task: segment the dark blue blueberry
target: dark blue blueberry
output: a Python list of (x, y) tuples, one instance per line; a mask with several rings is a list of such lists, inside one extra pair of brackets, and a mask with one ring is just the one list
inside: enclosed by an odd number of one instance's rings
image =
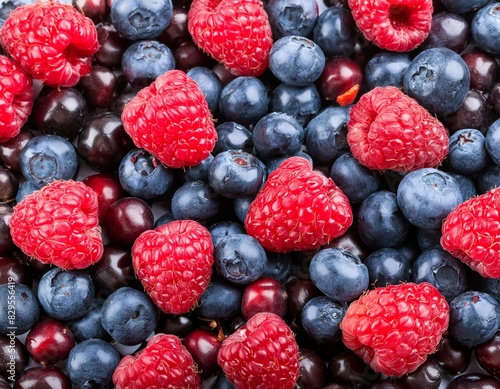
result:
[(78, 168), (78, 159), (76, 151), (73, 145), (66, 139), (57, 135), (48, 134), (36, 136), (29, 140), (21, 152), (19, 157), (19, 161), (22, 173), (25, 178), (39, 187), (41, 187), (55, 180), (68, 180), (73, 178)]
[(4, 25), (5, 20), (9, 17), (12, 11), (16, 8), (22, 5), (24, 5), (32, 3), (32, 0), (4, 0), (0, 1), (0, 27)]
[(495, 164), (491, 164), (476, 176), (476, 180), (477, 184), (478, 194), (483, 194), (492, 189), (500, 186), (500, 165)]
[(170, 49), (164, 44), (154, 40), (146, 40), (133, 43), (127, 48), (122, 57), (121, 66), (125, 78), (134, 88), (143, 88), (150, 85), (160, 75), (175, 68), (175, 59)]
[(476, 12), (471, 23), (471, 31), (473, 39), (478, 47), (485, 51), (496, 55), (500, 54), (500, 7), (497, 1), (486, 5)]
[(172, 221), (176, 220), (173, 214), (170, 210), (167, 210), (156, 219), (154, 223), (154, 228), (155, 228), (161, 225), (167, 224)]
[(287, 281), (290, 273), (292, 269), (292, 256), (288, 253), (278, 253), (267, 251), (266, 250), (267, 262), (262, 276), (274, 278), (283, 283)]
[(492, 123), (488, 129), (485, 136), (485, 146), (488, 153), (493, 161), (498, 165), (500, 165), (500, 119), (498, 119)]
[(401, 181), (397, 190), (397, 201), (400, 208), (406, 218), (414, 225), (421, 228), (439, 228), (444, 218), (458, 205), (463, 202), (462, 194), (459, 186), (453, 178), (445, 172), (432, 168), (421, 168), (407, 174)]
[(305, 138), (304, 142), (306, 146), (308, 153), (314, 160), (321, 164), (330, 164), (340, 155), (349, 149), (347, 141), (347, 124), (350, 118), (349, 109), (345, 107), (332, 106), (323, 110), (309, 122), (305, 129)]
[(353, 53), (357, 38), (356, 25), (348, 8), (332, 6), (321, 13), (313, 30), (313, 39), (320, 47), (323, 51), (326, 57), (343, 56), (349, 56)]
[(244, 222), (249, 208), (255, 197), (247, 197), (245, 198), (240, 198), (234, 199), (233, 207), (236, 215), (239, 221)]
[(222, 84), (220, 79), (214, 71), (208, 68), (200, 66), (197, 66), (190, 69), (187, 74), (190, 78), (194, 80), (204, 95), (208, 104), (209, 109), (212, 113), (216, 111), (218, 107), (220, 94), (222, 89)]
[(147, 200), (157, 198), (165, 194), (172, 185), (175, 177), (174, 170), (168, 168), (162, 165), (159, 160), (144, 149), (132, 149), (123, 158), (118, 168), (119, 180), (122, 186), (130, 195)]
[(399, 208), (396, 196), (393, 192), (383, 190), (374, 193), (368, 196), (361, 204), (358, 210), (357, 217), (357, 230), (360, 238), (365, 244), (373, 249), (389, 247), (398, 247), (405, 241), (408, 235), (410, 225)]
[(463, 199), (465, 201), (476, 196), (478, 194), (476, 186), (474, 179), (470, 176), (448, 171), (447, 173), (454, 178), (459, 186), (462, 193)]
[(498, 278), (487, 278), (479, 276), (478, 277), (478, 287), (481, 291), (486, 293), (490, 295), (500, 304), (500, 279)]
[(346, 313), (346, 309), (344, 305), (338, 302), (332, 300), (324, 296), (317, 296), (310, 299), (304, 306), (301, 313), (301, 323), (303, 328), (310, 338), (314, 340), (318, 345), (325, 346), (332, 346), (340, 339), (341, 335), (340, 324)]
[(19, 203), (28, 195), (34, 192), (39, 189), (40, 189), (40, 187), (31, 181), (24, 181), (24, 182), (20, 184), (18, 191), (16, 195), (16, 202)]
[(429, 229), (421, 228), (416, 228), (416, 233), (417, 243), (421, 251), (429, 250), (434, 249), (442, 249), (440, 241), (442, 235), (441, 228), (433, 228)]
[(420, 53), (413, 59), (405, 72), (403, 84), (407, 94), (415, 99), (430, 112), (439, 116), (444, 116), (449, 115), (456, 111), (462, 104), (469, 90), (470, 82), (470, 72), (465, 62), (459, 54), (447, 48), (431, 48), (425, 50)]
[(77, 342), (81, 342), (90, 339), (106, 339), (107, 334), (101, 323), (101, 313), (104, 300), (100, 298), (95, 298), (89, 310), (81, 317), (74, 321), (69, 322), (68, 325)]
[(196, 181), (194, 182), (188, 182), (184, 184), (176, 190), (172, 197), (171, 204), (171, 210), (176, 220), (187, 219), (198, 221), (205, 221), (217, 215), (222, 205), (220, 197), (209, 184), (201, 181)]
[(281, 83), (271, 92), (269, 108), (271, 112), (282, 112), (294, 117), (303, 127), (320, 111), (321, 105), (321, 96), (315, 84), (309, 84), (305, 86), (293, 86)]
[(55, 268), (45, 273), (40, 280), (38, 287), (38, 297), (40, 304), (48, 315), (56, 319), (66, 321), (76, 320), (84, 315), (90, 308), (94, 299), (94, 286), (91, 277), (86, 272), (74, 270), (70, 271), (66, 271), (59, 268)]
[(377, 287), (382, 287), (388, 285), (396, 285), (400, 283), (409, 281), (411, 269), (411, 261), (404, 253), (397, 249), (391, 248), (383, 248), (372, 252), (365, 260), (364, 263), (368, 269), (370, 285)]
[(209, 231), (211, 235), (214, 247), (216, 247), (221, 240), (225, 237), (229, 235), (236, 234), (245, 234), (246, 232), (244, 227), (242, 223), (234, 221), (222, 221), (214, 224), (209, 227)]
[(215, 191), (221, 195), (228, 198), (251, 197), (257, 194), (262, 185), (266, 172), (264, 165), (260, 163), (254, 155), (243, 151), (235, 150), (227, 150), (216, 155), (209, 167), (208, 176), (208, 182)]
[[(267, 175), (268, 175), (272, 172), (277, 168), (278, 168), (281, 163), (287, 159), (293, 156), (293, 157), (298, 156), (304, 158), (309, 161), (312, 166), (314, 163), (312, 157), (305, 151), (301, 149), (300, 151), (289, 156), (283, 157), (279, 157), (272, 159), (266, 163), (266, 165)], [(302, 148), (304, 147), (303, 145)]]
[(173, 12), (172, 0), (159, 0), (155, 1), (145, 0), (113, 0), (110, 13), (112, 24), (121, 35), (127, 39), (134, 41), (144, 39), (153, 39), (159, 36), (161, 32), (165, 30), (170, 23)]
[(381, 176), (378, 172), (371, 170), (360, 164), (360, 163), (350, 152), (346, 152), (338, 157), (334, 162), (330, 170), (330, 177), (349, 199), (351, 203), (360, 203), (371, 194), (379, 190), (381, 180)]
[(247, 76), (240, 76), (228, 83), (221, 91), (219, 102), (219, 110), (221, 115), (228, 121), (233, 121), (244, 125), (256, 122), (268, 112), (268, 108), (269, 98), (267, 90), (261, 80), (255, 77)]
[(222, 371), (218, 376), (216, 380), (212, 389), (236, 389), (236, 388), (227, 378), (226, 376)]
[(122, 357), (117, 350), (108, 343), (100, 339), (90, 339), (77, 344), (70, 352), (66, 364), (66, 372), (72, 383), (81, 387), (89, 388), (98, 385), (102, 388), (107, 387), (112, 383), (112, 376)]
[(240, 313), (243, 294), (243, 290), (241, 286), (215, 275), (213, 275), (209, 284), (200, 298), (197, 313), (200, 317), (214, 320), (221, 319), (228, 319), (236, 316)]
[(314, 82), (319, 78), (325, 66), (325, 55), (319, 46), (311, 40), (301, 36), (292, 35), (286, 36), (274, 42), (270, 52), (269, 63), (269, 67), (272, 73), (283, 83), (294, 86), (304, 86)]
[(489, 0), (441, 0), (441, 3), (450, 11), (458, 14), (462, 14), (466, 13), (470, 11), (474, 11), (479, 9), (489, 2)]
[(158, 320), (157, 308), (145, 293), (130, 287), (121, 287), (108, 296), (102, 307), (101, 314), (101, 323), (106, 332), (118, 343), (129, 346), (139, 344), (146, 340), (156, 327)]
[(29, 286), (22, 284), (12, 283), (0, 284), (0, 333), (6, 335), (13, 333), (20, 335), (25, 333), (31, 329), (34, 324), (38, 322), (40, 311), (38, 301), (36, 297)]
[(422, 252), (413, 264), (411, 276), (413, 282), (417, 283), (428, 282), (435, 286), (446, 299), (450, 301), (467, 290), (468, 286), (468, 267), (456, 258), (443, 249), (431, 249)]
[(315, 0), (269, 0), (265, 6), (265, 9), (268, 16), (271, 27), (274, 40), (277, 40), (285, 36), (293, 35), (306, 36), (313, 30), (318, 16), (318, 8)]
[(472, 347), (485, 342), (493, 337), (500, 326), (500, 305), (494, 298), (485, 292), (475, 291), (468, 291), (459, 295), (452, 300), (450, 304), (450, 320), (448, 329), (451, 336), (461, 344), (467, 347)]
[(361, 261), (358, 256), (354, 255), (351, 251), (340, 248), (327, 248), (321, 250), (314, 255), (309, 266), (310, 278), (319, 290), (332, 300), (343, 302), (349, 302), (358, 298), (369, 287), (369, 276), (367, 267)]
[(255, 124), (252, 135), (253, 143), (258, 156), (263, 160), (269, 160), (277, 157), (290, 156), (299, 151), (304, 139), (304, 129), (297, 120), (288, 114), (277, 112), (271, 112), (263, 117)]
[(218, 138), (216, 143), (212, 152), (215, 155), (223, 151), (230, 150), (240, 150), (251, 153), (253, 149), (252, 133), (244, 126), (235, 122), (228, 121), (221, 124), (216, 127)]
[(199, 181), (208, 182), (208, 175), (209, 167), (214, 159), (214, 157), (211, 153), (209, 156), (202, 161), (196, 165), (192, 167), (186, 167), (183, 169), (178, 169), (179, 175), (183, 182), (190, 182)]
[(477, 173), (485, 167), (489, 163), (488, 153), (485, 146), (485, 137), (478, 129), (461, 129), (452, 134), (449, 139), (449, 151), (446, 160), (447, 165), (453, 170), (464, 175), (471, 175)]
[(219, 275), (236, 284), (248, 284), (256, 280), (261, 277), (265, 269), (267, 262), (267, 257), (266, 252), (259, 242), (254, 238), (246, 234), (233, 234), (223, 237), (214, 249), (214, 263)]
[(409, 54), (383, 51), (370, 58), (365, 66), (364, 74), (364, 78), (367, 88), (370, 90), (376, 87), (394, 86), (400, 89), (403, 85), (403, 80), (405, 72), (411, 61)]

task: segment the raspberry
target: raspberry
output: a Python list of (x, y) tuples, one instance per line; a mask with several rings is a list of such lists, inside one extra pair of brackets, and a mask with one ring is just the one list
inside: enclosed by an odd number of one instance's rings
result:
[(392, 86), (377, 87), (361, 96), (358, 102), (351, 110), (347, 138), (352, 153), (362, 164), (371, 169), (384, 170), (391, 170), (405, 172), (426, 167), (435, 167), (440, 164), (447, 154), (449, 141), (448, 134), (444, 126), (414, 99), (406, 95), (397, 88)]
[(132, 248), (132, 259), (134, 268), (146, 291), (150, 296), (155, 304), (165, 313), (179, 314), (186, 313), (195, 307), (197, 301), (204, 291), (210, 280), (212, 274), (213, 256), (213, 245), (209, 231), (195, 220), (176, 220), (164, 225), (161, 225), (154, 230), (148, 230), (142, 233), (136, 240)]
[(266, 70), (269, 64), (269, 54), (273, 44), (272, 33), (268, 17), (260, 0), (193, 0), (188, 15), (188, 29), (195, 43), (204, 51), (220, 62), (236, 76), (259, 76)]
[(262, 312), (254, 315), (245, 324), (224, 340), (218, 355), (218, 362), (228, 379), (238, 389), (264, 388), (273, 389), (293, 389), (299, 374), (299, 356), (297, 343), (290, 328), (278, 315), (268, 312)]
[(122, 114), (122, 119), (125, 130), (130, 136), (137, 147), (145, 149), (156, 157), (164, 164), (169, 167), (176, 168), (195, 166), (208, 157), (215, 146), (217, 135), (205, 97), (196, 83), (183, 72), (179, 70), (170, 70), (160, 76), (148, 87), (142, 89), (137, 94), (124, 108)]
[(31, 77), (15, 62), (4, 56), (0, 55), (0, 143), (9, 140), (18, 134), (21, 128), (27, 120), (32, 110), (34, 98), (34, 91)]
[(180, 388), (189, 389), (201, 389), (201, 379), (191, 355), (188, 351), (182, 344), (180, 339), (175, 335), (159, 333), (155, 335), (148, 340), (146, 347), (135, 354), (134, 356), (130, 355), (125, 356), (120, 362), (114, 372), (112, 379), (116, 389), (134, 389), (153, 388), (176, 389)]
[(493, 278), (500, 278), (500, 231), (498, 227), (500, 223), (500, 216), (498, 212), (500, 208), (500, 188), (496, 187), (479, 196), (471, 198), (460, 204), (448, 214), (442, 225), (442, 232), (441, 243), (442, 247), (484, 277)]
[(90, 73), (93, 54), (97, 51), (99, 46), (96, 27), (91, 20), (77, 11), (73, 6), (55, 1), (40, 2), (36, 2), (15, 8), (5, 22), (0, 32), (0, 40), (7, 53), (18, 62), (31, 76), (47, 85), (55, 87), (70, 87), (77, 84), (81, 76)]
[(350, 8), (356, 24), (367, 40), (371, 41), (376, 45), (383, 49), (391, 51), (404, 52), (413, 50), (425, 40), (429, 33), (431, 27), (433, 8), (433, 4), (432, 0), (386, 0), (382, 1), (374, 0), (348, 0), (348, 4)]
[(435, 351), (449, 323), (449, 306), (445, 299), (433, 285), (424, 282), (419, 284), (411, 283), (392, 285), (371, 290), (350, 304), (341, 325), (343, 343), (375, 370), (389, 376), (400, 376), (414, 371), (426, 360), (427, 356)]
[(276, 252), (287, 252), (295, 250), (303, 250), (314, 249), (328, 243), (333, 239), (343, 234), (352, 223), (353, 217), (351, 207), (347, 198), (331, 179), (318, 172), (313, 171), (311, 163), (302, 157), (290, 157), (280, 164), (278, 168), (271, 173), (263, 187), (250, 206), (245, 221), (245, 226), (248, 234), (256, 238), (266, 249)]
[(81, 182), (60, 180), (47, 185), (27, 196), (15, 206), (9, 224), (13, 242), (29, 257), (33, 257), (46, 264), (51, 264), (67, 270), (78, 269), (83, 269), (99, 261), (103, 253), (103, 244), (101, 236), (101, 229), (98, 223), (98, 199), (95, 191)]

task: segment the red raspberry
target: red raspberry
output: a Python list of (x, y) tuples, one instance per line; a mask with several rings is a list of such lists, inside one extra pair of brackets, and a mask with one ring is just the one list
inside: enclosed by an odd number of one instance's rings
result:
[(197, 301), (204, 291), (210, 280), (212, 274), (213, 256), (213, 245), (209, 231), (195, 220), (177, 220), (142, 233), (136, 240), (132, 248), (132, 259), (134, 268), (146, 291), (158, 307), (165, 313), (179, 314), (186, 313), (195, 307)]
[(150, 86), (142, 89), (123, 109), (122, 118), (124, 128), (130, 136), (137, 147), (142, 148), (154, 155), (165, 165), (174, 168), (179, 168), (187, 166), (195, 166), (208, 157), (215, 145), (217, 134), (205, 97), (195, 81), (179, 70), (171, 70), (158, 77)]
[(498, 211), (500, 207), (500, 186), (478, 196), (470, 199), (457, 206), (445, 219), (442, 225), (442, 232), (441, 243), (442, 247), (484, 277), (493, 278), (500, 278), (500, 215)]
[(187, 389), (202, 389), (201, 379), (191, 355), (188, 351), (182, 344), (180, 339), (175, 335), (159, 333), (155, 335), (148, 340), (146, 347), (135, 354), (134, 356), (130, 355), (123, 357), (112, 376), (112, 380), (115, 385), (115, 389), (138, 389), (151, 388), (174, 389), (184, 388)]
[(369, 291), (358, 299), (350, 304), (341, 323), (343, 343), (375, 370), (389, 376), (400, 376), (414, 371), (426, 360), (427, 356), (435, 351), (449, 323), (449, 306), (445, 299), (434, 286), (428, 283), (407, 283), (377, 288)]
[(34, 99), (34, 91), (31, 77), (15, 62), (4, 56), (0, 55), (0, 143), (9, 140), (18, 134), (30, 115)]
[(271, 29), (267, 14), (260, 0), (193, 0), (188, 15), (188, 29), (195, 43), (204, 51), (220, 62), (236, 76), (259, 76), (267, 69), (269, 62), (269, 55), (273, 43)]
[(333, 239), (343, 234), (352, 223), (353, 218), (352, 211), (348, 199), (330, 178), (325, 177), (322, 173), (314, 171), (310, 162), (301, 157), (290, 157), (280, 164), (278, 168), (271, 173), (263, 187), (250, 206), (245, 221), (245, 226), (248, 234), (256, 238), (266, 249), (276, 252), (284, 252), (313, 249), (328, 243)]
[(96, 28), (92, 20), (79, 13), (73, 6), (55, 1), (40, 2), (36, 2), (15, 8), (5, 22), (0, 32), (0, 38), (3, 46), (8, 54), (17, 61), (31, 76), (47, 85), (55, 87), (59, 86), (70, 87), (77, 84), (81, 76), (88, 74), (91, 69), (92, 57), (99, 47), (97, 32)]
[(67, 270), (78, 269), (83, 269), (99, 261), (103, 253), (103, 244), (101, 234), (101, 228), (98, 223), (98, 206), (97, 193), (81, 182), (60, 180), (49, 184), (27, 196), (15, 206), (9, 223), (12, 240), (27, 256), (36, 258), (43, 263), (51, 264)]
[(377, 0), (349, 0), (348, 4), (352, 12), (356, 24), (367, 40), (372, 41), (376, 45), (383, 49), (400, 52), (404, 52), (413, 50), (425, 40), (429, 33), (432, 21), (433, 5), (432, 0), (385, 0), (381, 1)]
[(353, 156), (368, 168), (376, 170), (392, 170), (404, 172), (426, 167), (435, 167), (440, 164), (447, 154), (449, 141), (448, 133), (443, 125), (414, 99), (406, 95), (397, 88), (392, 86), (377, 87), (361, 96), (358, 102), (351, 110), (347, 138)]
[(261, 312), (253, 316), (242, 326), (224, 340), (218, 355), (218, 362), (228, 379), (238, 389), (251, 389), (258, 388), (267, 389), (293, 389), (299, 374), (299, 358), (298, 347), (294, 336), (290, 328), (278, 315), (268, 312)]

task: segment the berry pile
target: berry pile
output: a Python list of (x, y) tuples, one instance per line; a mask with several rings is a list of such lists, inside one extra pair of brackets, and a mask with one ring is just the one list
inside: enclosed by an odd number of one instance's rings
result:
[(0, 357), (0, 388), (138, 388), (269, 389), (500, 388), (500, 3), (486, 0), (121, 0), (24, 0), (0, 2)]

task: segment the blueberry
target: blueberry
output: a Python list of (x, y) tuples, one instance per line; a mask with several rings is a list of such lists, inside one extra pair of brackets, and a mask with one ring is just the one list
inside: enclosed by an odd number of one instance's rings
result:
[(468, 12), (477, 10), (487, 4), (490, 0), (441, 0), (441, 3), (451, 12), (459, 14), (463, 14)]
[(381, 182), (381, 176), (378, 172), (371, 170), (360, 164), (360, 163), (350, 152), (346, 152), (338, 157), (334, 162), (330, 170), (330, 176), (335, 183), (344, 193), (347, 196), (351, 203), (360, 203), (371, 194), (379, 190)]
[(378, 53), (369, 59), (365, 66), (364, 74), (364, 78), (367, 88), (370, 90), (376, 87), (394, 86), (400, 88), (403, 86), (403, 80), (405, 72), (411, 61), (409, 54), (405, 53), (389, 52), (385, 51)]
[(500, 165), (500, 119), (495, 120), (489, 127), (486, 133), (485, 138), (485, 146), (488, 153), (491, 158), (495, 163), (495, 164)]
[(285, 36), (291, 35), (306, 36), (313, 30), (318, 16), (318, 8), (315, 0), (269, 0), (265, 6), (265, 9), (268, 16), (271, 27), (274, 40), (277, 40)]
[(416, 233), (417, 243), (421, 251), (433, 249), (442, 249), (440, 241), (442, 235), (441, 228), (428, 228), (430, 229), (422, 228), (416, 228)]
[(492, 278), (478, 277), (478, 282), (477, 282), (479, 290), (488, 294), (494, 298), (500, 305), (500, 279), (496, 278)]
[(38, 298), (41, 305), (47, 314), (56, 319), (68, 321), (77, 319), (83, 316), (90, 308), (94, 299), (94, 286), (90, 277), (86, 272), (74, 270), (70, 271), (66, 271), (59, 268), (55, 268), (45, 273), (40, 280), (38, 287)]
[(178, 173), (183, 182), (190, 182), (199, 181), (208, 182), (208, 173), (210, 165), (214, 159), (214, 156), (210, 153), (209, 156), (202, 161), (196, 165), (191, 167), (187, 167), (183, 169), (177, 169)]
[(374, 249), (389, 247), (399, 247), (406, 239), (409, 232), (409, 223), (401, 211), (397, 202), (397, 197), (393, 192), (382, 190), (369, 195), (361, 204), (358, 210), (357, 217), (357, 229), (360, 239), (368, 246)]
[(41, 187), (55, 180), (67, 180), (71, 179), (75, 176), (78, 166), (78, 159), (76, 151), (73, 145), (66, 139), (57, 135), (48, 134), (36, 136), (29, 140), (21, 152), (19, 159), (21, 170), (23, 175), (26, 179), (39, 187)]
[(226, 376), (222, 371), (218, 376), (216, 380), (212, 389), (236, 389), (236, 388), (227, 378)]
[(222, 89), (219, 100), (219, 110), (221, 115), (228, 121), (233, 121), (244, 125), (256, 122), (268, 112), (269, 97), (265, 86), (261, 80), (255, 77), (247, 76), (240, 76), (231, 81)]
[(276, 169), (282, 162), (290, 157), (295, 156), (293, 157), (298, 156), (307, 159), (311, 164), (312, 166), (314, 163), (312, 157), (306, 152), (301, 149), (297, 152), (291, 155), (292, 156), (280, 157), (274, 158), (267, 162), (266, 165), (267, 175), (268, 175)]
[(234, 199), (233, 207), (234, 209), (235, 214), (239, 221), (244, 222), (246, 217), (246, 215), (251, 204), (255, 197), (248, 197), (244, 198), (240, 198)]
[(500, 165), (495, 164), (491, 164), (479, 173), (476, 177), (477, 186), (479, 194), (483, 194), (492, 189), (500, 186)]
[(292, 256), (288, 253), (278, 253), (267, 251), (266, 250), (267, 262), (263, 273), (263, 277), (270, 277), (276, 279), (281, 282), (285, 283), (289, 276), (291, 272), (292, 268)]
[(355, 23), (350, 12), (347, 8), (333, 6), (327, 9), (321, 13), (313, 30), (313, 39), (323, 51), (326, 57), (343, 56), (349, 56), (354, 52), (357, 36)]
[(209, 167), (208, 174), (208, 182), (215, 191), (221, 195), (228, 198), (249, 197), (256, 195), (262, 185), (265, 175), (265, 167), (254, 155), (243, 151), (235, 150), (227, 150), (216, 155)]
[(197, 309), (198, 316), (209, 319), (217, 320), (218, 319), (228, 319), (236, 316), (240, 313), (243, 294), (243, 290), (241, 286), (220, 277), (214, 275), (209, 284), (202, 295), (199, 300), (199, 305)]
[(270, 111), (275, 112), (282, 112), (294, 117), (303, 127), (320, 111), (321, 105), (321, 96), (315, 84), (310, 84), (303, 86), (293, 86), (281, 83), (271, 93), (269, 105)]
[(170, 49), (164, 44), (154, 40), (144, 40), (133, 43), (127, 48), (122, 57), (121, 67), (126, 80), (134, 87), (139, 89), (148, 86), (160, 75), (175, 68), (175, 59)]
[(77, 344), (71, 351), (66, 362), (66, 372), (72, 383), (86, 388), (95, 385), (101, 385), (98, 387), (106, 387), (112, 383), (112, 376), (121, 359), (120, 355), (116, 349), (108, 343), (100, 339), (90, 339)]
[(171, 211), (169, 210), (167, 210), (157, 218), (154, 222), (154, 228), (155, 228), (161, 225), (167, 224), (172, 221), (176, 220)]
[(222, 90), (222, 84), (220, 79), (213, 70), (206, 67), (199, 66), (195, 66), (188, 71), (187, 74), (190, 78), (194, 80), (204, 95), (206, 99), (209, 109), (213, 113), (217, 110), (219, 102), (219, 98)]
[(319, 78), (325, 66), (325, 55), (319, 46), (313, 41), (302, 36), (290, 35), (279, 39), (274, 42), (270, 52), (269, 63), (269, 67), (272, 73), (283, 83), (294, 86), (304, 86), (314, 82)]
[(350, 302), (358, 298), (369, 287), (369, 276), (367, 267), (361, 261), (358, 256), (354, 255), (351, 251), (340, 248), (327, 248), (321, 250), (313, 256), (309, 266), (310, 278), (319, 290), (332, 300), (343, 302)]
[(223, 151), (230, 150), (240, 150), (251, 153), (253, 149), (252, 133), (244, 126), (235, 122), (229, 121), (221, 124), (216, 127), (218, 138), (216, 143), (212, 152), (215, 155)]
[(39, 189), (40, 189), (40, 187), (31, 181), (26, 180), (21, 184), (20, 184), (16, 197), (16, 202), (19, 203), (28, 195), (34, 192)]
[(256, 280), (261, 277), (265, 269), (267, 262), (267, 256), (265, 250), (255, 238), (246, 234), (231, 234), (222, 238), (215, 248), (214, 253), (214, 263), (219, 275), (236, 284), (248, 284)]
[(477, 46), (487, 52), (496, 55), (500, 54), (500, 7), (498, 2), (493, 2), (486, 5), (477, 11), (474, 16), (471, 23), (471, 30), (472, 36)]
[(101, 322), (103, 327), (107, 333), (112, 336), (115, 341), (121, 344), (129, 346), (139, 344), (147, 339), (156, 327), (158, 319), (157, 309), (151, 300), (145, 293), (130, 287), (121, 287), (108, 296), (102, 307), (101, 314)]
[(157, 198), (165, 194), (172, 185), (175, 177), (174, 170), (167, 167), (163, 166), (159, 160), (144, 149), (132, 149), (123, 158), (118, 168), (119, 180), (122, 186), (130, 195), (147, 200)]
[(222, 205), (221, 199), (217, 192), (207, 183), (200, 181), (196, 181), (192, 182), (188, 182), (179, 187), (173, 194), (171, 202), (171, 210), (176, 220), (187, 219), (198, 221), (205, 221), (217, 215)]
[(412, 225), (422, 228), (439, 228), (444, 218), (458, 205), (463, 202), (462, 193), (456, 181), (448, 173), (432, 168), (421, 168), (407, 174), (401, 181), (397, 190), (397, 202), (402, 212)]
[(346, 309), (344, 305), (338, 302), (332, 300), (324, 296), (318, 296), (310, 299), (304, 306), (301, 313), (301, 322), (302, 326), (311, 339), (315, 341), (318, 345), (325, 346), (332, 346), (339, 340), (341, 335), (340, 324), (346, 313)]
[(467, 266), (447, 252), (442, 249), (431, 249), (422, 252), (415, 261), (412, 266), (412, 281), (416, 283), (428, 282), (435, 286), (446, 299), (450, 301), (467, 290), (468, 284), (468, 270)]
[(395, 285), (400, 283), (409, 281), (411, 269), (411, 263), (408, 257), (402, 252), (397, 249), (391, 248), (383, 248), (372, 252), (365, 260), (364, 263), (368, 269), (370, 285), (377, 287), (382, 287), (388, 285)]
[(95, 298), (93, 301), (91, 306), (87, 312), (81, 317), (76, 320), (69, 322), (68, 325), (77, 342), (81, 342), (90, 339), (104, 339), (107, 337), (107, 333), (102, 326), (101, 319), (102, 306), (105, 300), (100, 298)]
[(431, 48), (423, 51), (413, 58), (404, 75), (403, 84), (407, 94), (417, 100), (417, 102), (432, 113), (441, 116), (450, 115), (460, 107), (466, 96), (470, 85), (470, 72), (465, 62), (459, 54), (447, 48)]
[(229, 235), (236, 234), (245, 234), (246, 232), (243, 224), (235, 221), (220, 221), (222, 222), (217, 222), (209, 227), (209, 231), (211, 235), (214, 247), (216, 247), (221, 240), (225, 237)]
[(453, 170), (459, 173), (470, 175), (477, 173), (485, 167), (489, 163), (488, 154), (485, 144), (485, 137), (478, 129), (461, 129), (452, 134), (449, 139), (449, 151), (446, 160), (447, 165)]
[(448, 174), (453, 177), (459, 186), (462, 193), (463, 199), (465, 201), (476, 196), (478, 193), (474, 179), (470, 176), (461, 174), (455, 172), (447, 171)]
[(472, 347), (485, 342), (493, 337), (497, 331), (500, 325), (500, 305), (494, 298), (485, 292), (473, 291), (468, 291), (459, 295), (452, 300), (450, 304), (450, 314), (449, 331), (451, 336), (461, 344), (467, 347)]
[(304, 129), (295, 118), (284, 113), (276, 112), (271, 112), (263, 117), (255, 124), (252, 135), (254, 147), (258, 156), (263, 160), (269, 160), (273, 158), (284, 156), (290, 156), (299, 151), (301, 147), (304, 137)]
[(349, 109), (345, 107), (331, 106), (323, 110), (308, 123), (305, 129), (305, 138), (304, 142), (309, 154), (316, 162), (321, 163), (330, 164), (340, 155), (344, 152), (348, 151), (349, 147), (347, 141), (347, 124), (350, 118)]
[(162, 31), (166, 29), (170, 22), (173, 12), (172, 0), (158, 0), (153, 2), (148, 0), (113, 0), (110, 13), (112, 24), (120, 34), (127, 39), (134, 41), (142, 39), (152, 39), (158, 37)]
[(40, 315), (40, 311), (38, 301), (31, 289), (27, 285), (9, 282), (5, 284), (0, 285), (0, 333), (7, 336), (13, 332), (17, 335), (23, 334), (30, 330), (38, 320)]

